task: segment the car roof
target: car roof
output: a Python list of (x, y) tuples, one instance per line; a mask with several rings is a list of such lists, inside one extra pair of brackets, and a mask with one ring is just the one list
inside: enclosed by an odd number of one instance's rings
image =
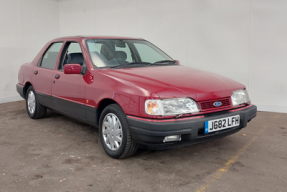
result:
[(65, 36), (67, 37), (63, 37), (57, 38), (51, 41), (59, 41), (69, 39), (75, 39), (79, 40), (86, 39), (128, 39), (143, 40), (142, 38), (125, 37), (118, 36)]

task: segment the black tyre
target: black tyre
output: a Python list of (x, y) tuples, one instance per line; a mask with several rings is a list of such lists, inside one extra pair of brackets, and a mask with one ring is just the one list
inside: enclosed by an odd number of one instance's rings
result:
[(136, 152), (137, 148), (136, 143), (132, 139), (127, 121), (125, 114), (119, 105), (115, 104), (111, 104), (106, 107), (103, 111), (100, 117), (99, 134), (102, 145), (105, 151), (110, 157), (118, 159), (121, 158), (126, 158), (132, 156)]
[(47, 112), (47, 108), (41, 105), (38, 101), (36, 93), (32, 86), (31, 86), (27, 89), (26, 96), (26, 109), (28, 114), (30, 118), (35, 119), (44, 118)]

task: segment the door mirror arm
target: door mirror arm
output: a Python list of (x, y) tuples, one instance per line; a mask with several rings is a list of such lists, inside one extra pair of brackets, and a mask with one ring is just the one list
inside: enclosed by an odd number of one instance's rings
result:
[(81, 74), (86, 75), (87, 71), (87, 67), (86, 64), (83, 64), (82, 68), (81, 69)]

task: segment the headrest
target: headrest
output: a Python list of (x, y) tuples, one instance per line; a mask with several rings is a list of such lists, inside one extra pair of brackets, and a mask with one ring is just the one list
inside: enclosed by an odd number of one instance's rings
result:
[(123, 51), (116, 51), (117, 58), (124, 61), (127, 59), (127, 54)]
[(68, 55), (69, 61), (68, 63), (73, 64), (77, 63), (78, 64), (83, 65), (84, 60), (83, 55), (82, 53), (71, 53)]
[(107, 60), (110, 60), (115, 57), (113, 53), (114, 50), (111, 49), (108, 44), (103, 44), (101, 48), (101, 54), (105, 56)]

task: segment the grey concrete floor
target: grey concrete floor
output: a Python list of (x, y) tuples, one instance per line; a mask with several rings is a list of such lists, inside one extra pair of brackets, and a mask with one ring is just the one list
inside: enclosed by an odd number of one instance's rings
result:
[(70, 191), (190, 191), (201, 192), (244, 191), (248, 192), (255, 191), (266, 192), (277, 191), (287, 192), (287, 114), (259, 112), (257, 117), (249, 123), (247, 127), (235, 134), (215, 141), (171, 150), (159, 151), (140, 150), (134, 157), (122, 160), (116, 160), (108, 157), (104, 152), (99, 141), (97, 130), (92, 127), (61, 115), (50, 112), (46, 118), (38, 120), (31, 120), (26, 113), (24, 101), (0, 104), (0, 191), (10, 192), (17, 191), (39, 191), (43, 192)]

